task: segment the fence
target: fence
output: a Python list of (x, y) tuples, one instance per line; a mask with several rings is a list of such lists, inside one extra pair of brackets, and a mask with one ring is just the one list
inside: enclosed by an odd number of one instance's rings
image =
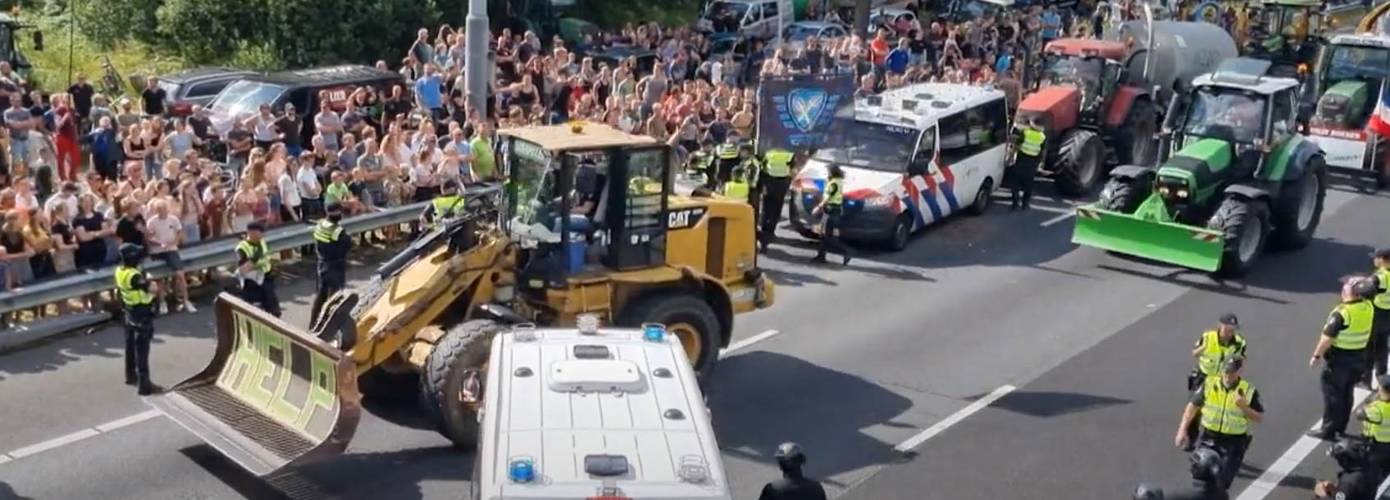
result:
[[(0, 292), (0, 314), (37, 307), (112, 289), (114, 265), (97, 269), (77, 272)], [(235, 264), (234, 248), (238, 242), (237, 237), (228, 237), (192, 245), (179, 251), (185, 271), (195, 271)], [(341, 225), (348, 234), (357, 234), (413, 221), (429, 202), (423, 202), (343, 219)], [(266, 230), (265, 240), (273, 252), (313, 244), (313, 226), (306, 222)], [(145, 271), (154, 278), (166, 277), (172, 272), (164, 262), (149, 260), (144, 266)]]

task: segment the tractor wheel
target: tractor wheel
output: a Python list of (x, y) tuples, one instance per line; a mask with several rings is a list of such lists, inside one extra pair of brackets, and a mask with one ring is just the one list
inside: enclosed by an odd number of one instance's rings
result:
[(1320, 220), (1326, 194), (1324, 161), (1321, 157), (1313, 156), (1305, 167), (1303, 174), (1300, 178), (1284, 182), (1272, 216), (1273, 231), (1271, 243), (1278, 249), (1298, 249), (1306, 246), (1312, 239)]
[(1146, 178), (1124, 178), (1112, 177), (1106, 183), (1099, 196), (1098, 202), (1101, 208), (1110, 211), (1128, 214), (1133, 213), (1148, 196), (1150, 187)]
[(620, 326), (637, 327), (645, 323), (657, 323), (665, 325), (668, 331), (679, 340), (699, 378), (704, 381), (712, 374), (718, 357), (719, 337), (722, 332), (720, 321), (711, 306), (694, 294), (679, 292), (665, 292), (641, 298), (624, 308), (615, 323)]
[(358, 293), (358, 302), (354, 307), (351, 313), (351, 317), (356, 320), (362, 317), (376, 302), (385, 293), (385, 286), (380, 277), (376, 276)]
[(471, 320), (451, 327), (430, 353), (425, 364), (425, 371), (421, 379), (420, 399), (426, 413), (434, 420), (437, 430), (460, 449), (472, 449), (477, 445), (479, 425), (478, 412), (485, 385), (485, 365), (489, 357), (492, 338), (503, 328), (492, 320)]
[(904, 250), (910, 242), (913, 229), (913, 222), (909, 213), (905, 211), (897, 217), (890, 233), (881, 243), (882, 247), (888, 251), (897, 252)]
[(993, 201), (994, 183), (992, 179), (986, 178), (982, 183), (973, 202), (967, 209), (967, 214), (975, 216), (983, 215), (987, 210)]
[(1105, 149), (1099, 136), (1090, 130), (1075, 129), (1066, 134), (1059, 148), (1054, 169), (1056, 173), (1055, 184), (1060, 193), (1067, 196), (1085, 196), (1094, 190), (1101, 182), (1105, 173), (1104, 162)]
[(1141, 99), (1134, 102), (1124, 124), (1114, 136), (1116, 154), (1119, 163), (1127, 165), (1132, 164), (1147, 167), (1152, 166), (1156, 159), (1157, 144), (1155, 140), (1156, 112), (1152, 102), (1147, 99)]
[(1263, 200), (1254, 200), (1238, 197), (1226, 197), (1209, 221), (1206, 227), (1224, 232), (1224, 243), (1225, 247), (1220, 267), (1215, 274), (1222, 277), (1239, 277), (1248, 272), (1263, 252), (1269, 227), (1268, 207)]

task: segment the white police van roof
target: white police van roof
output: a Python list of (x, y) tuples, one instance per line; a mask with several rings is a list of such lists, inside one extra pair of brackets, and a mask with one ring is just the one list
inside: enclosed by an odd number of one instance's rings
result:
[[(486, 390), (479, 454), (479, 499), (585, 499), (607, 493), (617, 498), (708, 500), (732, 499), (707, 410), (694, 373), (676, 337), (668, 334), (662, 342), (645, 341), (641, 330), (601, 328), (596, 335), (583, 335), (576, 329), (545, 328), (533, 330), (520, 329), (498, 335), (493, 343)], [(533, 460), (536, 479), (529, 483), (514, 482), (509, 475), (509, 465), (519, 457)], [(604, 486), (616, 487), (616, 491), (600, 492)]]
[(1005, 97), (1003, 92), (990, 86), (946, 83), (920, 83), (884, 92), (878, 95), (859, 98), (854, 101), (854, 118), (860, 121), (906, 126), (922, 129), (933, 125), (942, 118)]
[(1339, 34), (1332, 37), (1331, 42), (1334, 45), (1345, 45), (1384, 48), (1390, 48), (1390, 35), (1382, 34), (1360, 33), (1354, 34)]

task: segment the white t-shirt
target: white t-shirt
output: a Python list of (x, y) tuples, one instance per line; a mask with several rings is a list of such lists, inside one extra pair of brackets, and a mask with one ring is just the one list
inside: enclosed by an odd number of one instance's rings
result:
[(322, 190), (318, 180), (317, 174), (312, 169), (306, 168), (302, 168), (299, 172), (296, 178), (299, 188), (298, 195), (304, 198), (311, 199), (317, 199), (321, 198)]
[(21, 210), (28, 210), (38, 208), (40, 208), (40, 204), (37, 198), (34, 194), (21, 194), (15, 193), (15, 208)]
[(178, 239), (183, 230), (182, 222), (171, 214), (161, 217), (156, 215), (147, 219), (146, 224), (147, 236), (151, 245), (150, 253), (155, 254), (177, 250), (178, 246)]
[(711, 81), (716, 84), (723, 82), (724, 77), (723, 72), (723, 62), (716, 60), (710, 64), (710, 73)]
[(280, 192), (282, 201), (285, 205), (292, 208), (297, 207), (301, 204), (299, 186), (295, 179), (287, 172), (283, 172), (277, 180), (277, 186)]
[(66, 196), (60, 194), (50, 197), (45, 203), (44, 208), (46, 212), (52, 212), (53, 207), (62, 204), (65, 208), (65, 214), (70, 220), (78, 211), (78, 200), (77, 196)]
[(325, 109), (315, 116), (315, 128), (321, 132), (327, 131), (335, 134), (341, 126), (341, 119), (337, 113), (329, 109)]
[(256, 119), (253, 125), (253, 133), (255, 141), (268, 142), (273, 142), (276, 138), (276, 130), (274, 126), (277, 120), (274, 116), (268, 117), (257, 113)]

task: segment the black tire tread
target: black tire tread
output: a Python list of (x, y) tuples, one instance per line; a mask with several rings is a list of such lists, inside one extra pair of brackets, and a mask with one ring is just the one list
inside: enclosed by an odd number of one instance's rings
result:
[[(1091, 141), (1100, 141), (1099, 136), (1094, 132), (1082, 129), (1074, 129), (1064, 135), (1063, 140), (1058, 149), (1055, 165), (1055, 184), (1058, 191), (1067, 196), (1085, 196), (1094, 186), (1085, 186), (1081, 180), (1075, 176), (1076, 169), (1070, 167), (1080, 161), (1087, 144)], [(1097, 144), (1102, 155), (1099, 175), (1104, 175), (1103, 145)]]
[[(1148, 99), (1139, 99), (1134, 102), (1124, 123), (1115, 133), (1115, 146), (1116, 156), (1119, 164), (1128, 165), (1151, 166), (1156, 158), (1134, 158), (1132, 154), (1136, 141), (1152, 141), (1153, 137), (1144, 137), (1138, 133), (1135, 124), (1145, 120), (1148, 121), (1150, 134), (1156, 127), (1156, 110), (1152, 102)], [(1156, 153), (1156, 144), (1149, 153)]]
[(986, 197), (986, 202), (982, 205), (979, 203), (980, 199), (980, 192), (984, 192), (984, 196), (989, 197), (993, 195), (994, 187), (994, 182), (992, 178), (987, 178), (982, 181), (980, 189), (972, 203), (966, 210), (966, 213), (973, 216), (979, 216), (984, 214), (987, 210), (990, 204), (989, 199)]
[(481, 367), (489, 357), (492, 338), (502, 330), (502, 326), (492, 320), (470, 320), (449, 328), (427, 358), (424, 374), (421, 378), (420, 396), (421, 406), (435, 424), (438, 431), (452, 442), (454, 446), (463, 449), (471, 449), (477, 445), (479, 423), (475, 416), (463, 415), (459, 418), (452, 418), (444, 404), (451, 376), (456, 369), (467, 367)]
[(1268, 208), (1264, 201), (1246, 199), (1232, 196), (1227, 196), (1209, 220), (1207, 227), (1223, 231), (1225, 248), (1220, 267), (1215, 273), (1220, 277), (1236, 277), (1243, 276), (1254, 266), (1268, 241), (1268, 234), (1262, 235), (1263, 241), (1256, 251), (1256, 259), (1244, 265), (1239, 262), (1239, 240), (1242, 228), (1252, 217), (1260, 220), (1268, 231)]
[(385, 285), (379, 276), (374, 276), (358, 293), (358, 302), (354, 307), (350, 316), (356, 320), (362, 317), (380, 298), (386, 290)]
[[(1143, 202), (1148, 195), (1147, 183), (1145, 179), (1112, 178), (1108, 181), (1097, 201), (1102, 209), (1127, 214), (1133, 213)], [(1110, 195), (1106, 196), (1107, 191)]]
[[(1302, 176), (1297, 179), (1286, 181), (1272, 215), (1271, 223), (1273, 228), (1269, 243), (1279, 250), (1289, 250), (1303, 248), (1309, 244), (1319, 225), (1324, 206), (1326, 194), (1326, 167), (1321, 157), (1314, 156), (1309, 161)], [(1314, 214), (1307, 231), (1297, 231), (1296, 224), (1302, 193), (1300, 185), (1310, 174), (1318, 178), (1319, 186)]]

